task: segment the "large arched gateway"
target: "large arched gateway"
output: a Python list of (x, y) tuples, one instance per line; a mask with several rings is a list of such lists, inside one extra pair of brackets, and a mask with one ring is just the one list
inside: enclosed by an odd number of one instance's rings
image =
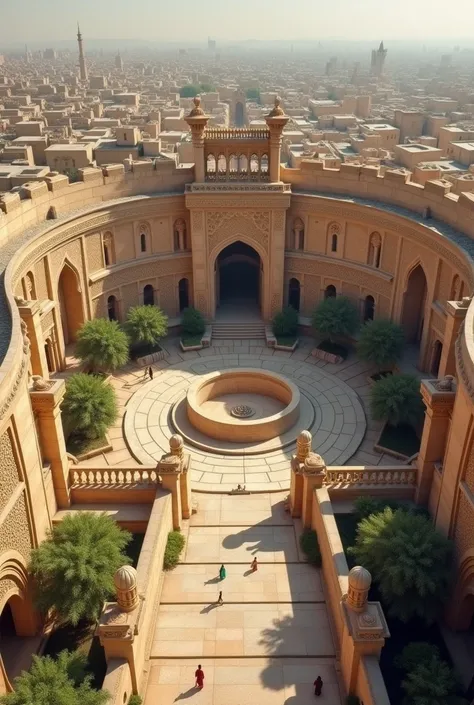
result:
[(239, 304), (254, 309), (260, 306), (261, 272), (262, 268), (260, 256), (254, 248), (240, 241), (237, 241), (226, 247), (221, 251), (216, 260), (216, 307)]

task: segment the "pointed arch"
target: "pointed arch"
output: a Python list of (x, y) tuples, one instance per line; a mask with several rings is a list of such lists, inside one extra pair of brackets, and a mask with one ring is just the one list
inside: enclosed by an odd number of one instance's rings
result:
[(57, 299), (59, 303), (60, 313), (63, 332), (64, 344), (66, 345), (75, 340), (78, 331), (85, 321), (81, 285), (81, 281), (79, 273), (72, 263), (65, 257), (58, 279), (57, 290)]
[(428, 286), (427, 279), (424, 269), (419, 259), (407, 273), (403, 301), (403, 306), (401, 320), (407, 342), (418, 344), (421, 340), (423, 335), (425, 312)]

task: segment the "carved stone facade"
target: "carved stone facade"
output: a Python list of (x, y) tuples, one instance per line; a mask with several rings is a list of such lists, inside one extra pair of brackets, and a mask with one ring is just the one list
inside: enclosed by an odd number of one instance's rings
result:
[(0, 513), (10, 499), (12, 493), (18, 485), (20, 481), (19, 474), (13, 450), (12, 441), (9, 431), (5, 431), (0, 438)]
[(24, 493), (22, 493), (9, 513), (0, 528), (0, 562), (1, 560), (1, 554), (5, 551), (15, 549), (28, 561), (32, 545), (30, 533), (30, 529)]

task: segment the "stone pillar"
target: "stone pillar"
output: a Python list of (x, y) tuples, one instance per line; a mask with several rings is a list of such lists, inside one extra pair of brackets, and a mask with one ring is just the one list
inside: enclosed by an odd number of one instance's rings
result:
[(454, 380), (452, 376), (448, 376), (439, 380), (423, 380), (421, 384), (421, 391), (426, 410), (420, 449), (417, 459), (417, 485), (415, 497), (415, 501), (420, 504), (427, 504), (429, 497), (435, 463), (443, 461), (450, 425), (452, 411), (456, 394)]
[(455, 343), (462, 323), (466, 315), (471, 300), (468, 296), (461, 301), (448, 301), (446, 307), (447, 314), (442, 351), (438, 374), (439, 378), (449, 375), (456, 376), (455, 347)]
[(310, 432), (305, 430), (300, 433), (297, 439), (296, 455), (292, 456), (291, 465), (290, 496), (290, 508), (291, 516), (296, 518), (301, 517), (303, 504), (303, 477), (301, 470), (305, 460), (311, 451), (312, 437)]
[[(355, 693), (356, 689), (361, 658), (366, 655), (374, 656), (379, 658), (386, 639), (390, 635), (381, 606), (379, 602), (368, 602), (367, 598), (371, 583), (371, 574), (361, 566), (356, 566), (349, 572), (348, 581), (348, 594), (343, 597), (343, 605), (344, 625), (340, 650), (341, 656), (341, 672), (346, 693)], [(384, 699), (384, 703), (389, 701)]]
[(61, 411), (60, 407), (65, 391), (65, 384), (64, 380), (47, 381), (38, 376), (33, 376), (30, 391), (30, 396), (33, 409), (38, 419), (41, 452), (43, 461), (50, 461), (51, 469), (56, 500), (59, 508), (67, 508), (70, 504), (69, 483), (68, 479), (69, 473), (69, 467), (61, 418)]
[(312, 513), (314, 497), (314, 490), (322, 488), (326, 472), (326, 466), (324, 461), (320, 455), (311, 452), (306, 458), (304, 462), (304, 466), (302, 470), (303, 478), (303, 490), (302, 513), (301, 515), (304, 528), (312, 528)]
[(47, 379), (49, 378), (49, 373), (44, 346), (44, 340), (40, 317), (40, 306), (38, 301), (26, 301), (19, 297), (15, 297), (21, 319), (25, 322), (27, 330), (27, 334), (30, 341), (31, 368), (34, 375), (38, 375)]
[(185, 119), (191, 130), (194, 153), (195, 165), (195, 182), (200, 183), (205, 182), (205, 166), (204, 143), (204, 133), (209, 117), (205, 115), (203, 110), (200, 105), (202, 100), (197, 95), (194, 99), (194, 107)]
[(169, 490), (172, 496), (172, 518), (174, 530), (181, 530), (182, 526), (182, 520), (188, 518), (191, 514), (191, 504), (190, 489), (188, 475), (188, 470), (190, 463), (189, 455), (184, 454), (184, 445), (182, 437), (176, 433), (170, 439), (170, 452), (162, 456), (157, 466), (157, 472), (161, 478), (163, 488)]
[(278, 96), (275, 100), (275, 106), (265, 119), (270, 131), (270, 153), (269, 158), (270, 182), (280, 182), (280, 164), (281, 156), (282, 134), (284, 128), (288, 122), (289, 117), (285, 115), (283, 110), (280, 106), (281, 100)]

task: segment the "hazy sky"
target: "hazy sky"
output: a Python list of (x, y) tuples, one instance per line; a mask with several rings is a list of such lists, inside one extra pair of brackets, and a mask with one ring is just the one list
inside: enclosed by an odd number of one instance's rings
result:
[(76, 20), (79, 20), (84, 37), (96, 38), (161, 39), (188, 41), (202, 41), (210, 35), (218, 39), (321, 39), (417, 39), (421, 40), (459, 38), (474, 39), (474, 0), (457, 0), (450, 2), (443, 0), (74, 0), (22, 0), (20, 4), (12, 0), (0, 0), (0, 44), (14, 41), (25, 42), (69, 39), (74, 35)]

